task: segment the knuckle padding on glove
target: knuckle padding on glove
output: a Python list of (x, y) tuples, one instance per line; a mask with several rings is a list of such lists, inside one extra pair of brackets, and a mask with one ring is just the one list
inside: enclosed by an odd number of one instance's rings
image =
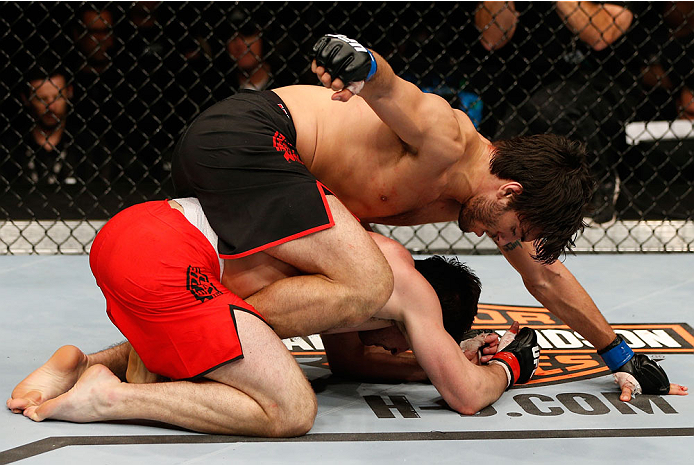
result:
[(345, 84), (366, 79), (371, 68), (371, 57), (368, 52), (364, 52), (358, 51), (348, 43), (338, 38), (325, 36), (318, 40), (314, 46), (313, 51), (317, 65), (324, 67), (327, 73), (329, 73), (332, 79), (341, 79)]
[(668, 394), (670, 386), (668, 377), (664, 370), (654, 361), (650, 359), (644, 354), (637, 354), (616, 371), (619, 372), (631, 373), (641, 386), (643, 394)]
[(537, 342), (537, 335), (535, 331), (526, 327), (520, 330), (514, 341), (492, 358), (507, 365), (513, 374), (513, 378), (509, 386), (510, 387), (514, 384), (521, 384), (527, 382), (535, 372), (537, 368), (539, 360), (539, 346)]
[(609, 368), (615, 373), (620, 372), (629, 373), (634, 377), (641, 387), (643, 393), (648, 394), (667, 394), (669, 391), (669, 380), (664, 370), (654, 361), (650, 359), (644, 354), (634, 354), (631, 348), (627, 345), (622, 336), (618, 335), (614, 341), (604, 349), (598, 351)]

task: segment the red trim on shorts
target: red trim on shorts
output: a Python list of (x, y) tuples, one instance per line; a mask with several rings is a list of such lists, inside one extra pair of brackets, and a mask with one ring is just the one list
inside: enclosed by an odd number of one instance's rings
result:
[(326, 198), (326, 191), (330, 192), (320, 181), (316, 181), (317, 186), (323, 202), (329, 221), (328, 223), (309, 229), (257, 247), (253, 249), (237, 254), (227, 255), (223, 254), (219, 254), (219, 257), (226, 259), (233, 259), (242, 258), (267, 249), (311, 234), (317, 232), (328, 229), (334, 226), (335, 224), (333, 217)]

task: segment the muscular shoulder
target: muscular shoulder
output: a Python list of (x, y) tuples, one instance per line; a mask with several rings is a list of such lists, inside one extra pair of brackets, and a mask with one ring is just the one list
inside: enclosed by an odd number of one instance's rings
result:
[(370, 237), (372, 238), (386, 258), (391, 268), (399, 268), (402, 266), (414, 268), (414, 262), (410, 253), (403, 245), (396, 241), (374, 232), (369, 232)]
[(427, 115), (428, 126), (425, 139), (421, 149), (422, 154), (434, 154), (442, 160), (455, 161), (460, 155), (466, 151), (466, 146), (472, 138), (470, 136), (476, 132), (473, 125), (464, 113), (453, 109), (445, 99), (435, 94), (425, 94), (425, 103), (420, 111)]

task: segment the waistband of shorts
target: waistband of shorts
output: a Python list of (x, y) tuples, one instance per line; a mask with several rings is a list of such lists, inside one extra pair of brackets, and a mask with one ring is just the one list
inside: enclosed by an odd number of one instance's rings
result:
[(273, 120), (275, 124), (280, 125), (284, 136), (288, 138), (293, 145), (296, 141), (296, 129), (290, 112), (283, 100), (271, 90), (258, 91), (250, 89), (243, 89), (232, 97), (250, 98), (254, 99), (265, 108), (270, 108), (272, 112), (277, 118)]
[(276, 93), (271, 90), (266, 90), (258, 91), (250, 89), (243, 89), (239, 91), (239, 94), (252, 94), (262, 98), (268, 102), (272, 105), (274, 111), (278, 114), (286, 118), (291, 122), (292, 126), (294, 125), (292, 116), (289, 110), (283, 100)]

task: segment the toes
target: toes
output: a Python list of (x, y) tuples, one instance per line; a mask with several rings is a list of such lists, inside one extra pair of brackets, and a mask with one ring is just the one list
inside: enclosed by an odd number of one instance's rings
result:
[(27, 408), (23, 411), (23, 415), (32, 420), (38, 422), (42, 420), (43, 419), (38, 416), (37, 412), (38, 407), (36, 406), (32, 406)]

